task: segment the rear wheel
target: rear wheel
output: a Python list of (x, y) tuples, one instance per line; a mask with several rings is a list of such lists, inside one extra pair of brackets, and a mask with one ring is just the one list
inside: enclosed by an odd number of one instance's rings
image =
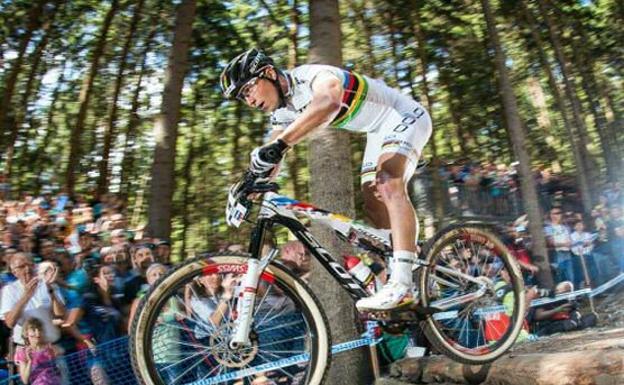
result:
[[(477, 298), (454, 306), (428, 316), (423, 323), (423, 331), (433, 346), (440, 352), (459, 362), (470, 364), (481, 364), (493, 361), (507, 351), (513, 344), (522, 330), (525, 312), (525, 301), (523, 279), (516, 261), (499, 238), (486, 228), (468, 225), (450, 227), (441, 231), (426, 245), (423, 253), (428, 266), (417, 270), (419, 274), (418, 280), (421, 304), (426, 307), (435, 307), (446, 301), (483, 290), (484, 294)], [(476, 280), (471, 280), (451, 274), (445, 268), (468, 274)]]
[[(246, 385), (285, 384), (321, 384), (329, 366), (331, 343), (326, 318), (316, 299), (305, 283), (278, 264), (271, 264), (262, 275), (257, 294), (249, 346), (233, 349), (228, 344), (236, 318), (235, 303), (238, 291), (235, 282), (239, 282), (246, 270), (247, 256), (228, 253), (211, 255), (185, 263), (163, 277), (143, 299), (132, 323), (130, 346), (133, 367), (138, 378), (146, 385), (183, 384), (189, 383)], [(228, 290), (235, 294), (229, 300)]]

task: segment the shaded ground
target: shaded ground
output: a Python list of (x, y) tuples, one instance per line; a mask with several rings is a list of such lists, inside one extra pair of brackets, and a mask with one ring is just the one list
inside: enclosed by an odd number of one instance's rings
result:
[(460, 384), (509, 385), (624, 385), (624, 292), (616, 292), (596, 300), (596, 309), (599, 316), (599, 327), (574, 332), (562, 333), (540, 338), (536, 341), (518, 344), (504, 356), (490, 365), (473, 367), (459, 364), (443, 356), (434, 356), (416, 359), (406, 359), (393, 364), (389, 377), (378, 383), (379, 385), (424, 384), (451, 385)]

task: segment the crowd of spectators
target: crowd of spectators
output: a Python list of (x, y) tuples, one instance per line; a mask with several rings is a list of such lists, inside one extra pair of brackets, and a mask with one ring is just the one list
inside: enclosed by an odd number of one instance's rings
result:
[[(38, 197), (26, 196), (18, 201), (0, 201), (0, 320), (0, 332), (5, 342), (0, 347), (4, 363), (14, 362), (23, 384), (71, 384), (70, 372), (63, 364), (63, 357), (73, 353), (84, 354), (88, 379), (94, 384), (108, 385), (114, 382), (110, 375), (116, 357), (106, 357), (107, 349), (98, 347), (127, 334), (141, 298), (154, 283), (172, 267), (170, 243), (166, 240), (144, 237), (141, 229), (133, 229), (129, 226), (124, 205), (115, 195), (108, 195), (91, 201), (81, 198), (70, 199), (67, 195), (45, 193)], [(206, 276), (191, 293), (204, 293), (206, 298), (195, 298), (189, 294), (187, 306), (196, 312), (215, 313), (207, 307), (208, 299), (221, 298), (223, 293), (232, 293), (232, 286), (225, 280), (214, 283), (214, 277)], [(281, 253), (283, 263), (303, 275), (310, 271), (310, 256), (298, 241), (284, 243)], [(241, 252), (245, 248), (241, 245), (222, 242), (218, 247), (219, 251)]]
[[(39, 197), (26, 196), (18, 201), (0, 201), (0, 320), (0, 333), (17, 347), (14, 356), (7, 357), (7, 343), (2, 346), (2, 357), (11, 358), (19, 367), (19, 374), (25, 383), (67, 383), (63, 370), (49, 370), (42, 362), (58, 356), (85, 350), (93, 350), (98, 345), (127, 334), (131, 317), (141, 297), (151, 285), (171, 267), (171, 246), (168, 240), (143, 237), (142, 229), (133, 229), (129, 227), (124, 202), (112, 194), (89, 200), (45, 192)], [(547, 172), (539, 172), (537, 178), (545, 216), (545, 232), (549, 249), (549, 259), (559, 291), (597, 285), (624, 271), (624, 191), (619, 183), (610, 183), (602, 192), (599, 203), (588, 216), (584, 216), (573, 189), (567, 189), (566, 183)], [(497, 199), (518, 191), (517, 175), (513, 166), (506, 167), (489, 164), (482, 166), (452, 166), (446, 175), (449, 181), (482, 191)], [(522, 265), (527, 286), (535, 285), (538, 269), (532, 259), (525, 215), (508, 226), (508, 243)], [(283, 245), (281, 252), (282, 262), (305, 278), (310, 271), (310, 255), (300, 242), (292, 241)], [(90, 380), (96, 384), (111, 384), (102, 360), (91, 358), (88, 365)], [(553, 314), (572, 311), (564, 306), (540, 311), (535, 315), (542, 324)], [(206, 297), (214, 296), (213, 281), (204, 284)], [(242, 245), (223, 245), (221, 249), (231, 251), (243, 251)]]
[[(54, 357), (88, 349), (93, 351), (97, 345), (113, 340), (127, 333), (130, 312), (137, 299), (155, 275), (161, 274), (171, 266), (171, 248), (168, 240), (142, 237), (142, 230), (129, 228), (123, 203), (113, 194), (89, 201), (81, 198), (70, 199), (67, 195), (44, 192), (40, 197), (25, 196), (20, 201), (0, 201), (0, 315), (3, 341), (9, 341), (17, 347), (12, 360), (18, 365), (20, 375), (24, 383), (45, 384), (67, 383), (67, 371), (46, 368), (43, 362)], [(91, 358), (88, 367), (90, 379), (96, 384), (110, 384), (103, 361)], [(8, 357), (9, 344), (2, 343), (2, 357)]]

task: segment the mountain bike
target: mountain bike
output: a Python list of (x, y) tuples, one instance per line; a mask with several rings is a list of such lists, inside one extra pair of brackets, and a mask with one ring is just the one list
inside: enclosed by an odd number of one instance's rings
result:
[[(275, 225), (285, 226), (355, 301), (370, 294), (365, 284), (354, 278), (315, 238), (302, 221), (306, 218), (326, 225), (340, 238), (361, 249), (382, 256), (392, 255), (390, 232), (371, 228), (362, 223), (278, 194), (278, 186), (248, 171), (242, 179), (230, 189), (226, 211), (228, 225), (238, 227), (249, 218), (253, 203), (249, 196), (263, 196), (255, 221), (249, 245), (249, 253), (212, 253), (184, 263), (168, 273), (144, 297), (132, 323), (130, 342), (132, 362), (137, 377), (144, 384), (322, 384), (330, 363), (332, 346), (330, 329), (322, 305), (304, 280), (278, 259), (276, 249), (262, 252), (265, 237)], [(519, 267), (503, 243), (487, 228), (472, 223), (444, 228), (424, 245), (414, 271), (416, 304), (390, 312), (368, 314), (363, 317), (378, 319), (380, 326), (401, 323), (418, 323), (434, 349), (457, 361), (468, 364), (483, 364), (495, 360), (512, 346), (522, 327), (525, 310), (524, 287)]]

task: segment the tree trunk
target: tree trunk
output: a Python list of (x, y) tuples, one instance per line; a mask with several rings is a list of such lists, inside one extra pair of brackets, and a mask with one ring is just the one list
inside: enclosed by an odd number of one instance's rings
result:
[[(618, 180), (623, 165), (618, 155), (618, 146), (615, 134), (611, 127), (608, 123), (604, 107), (600, 99), (602, 92), (594, 74), (594, 70), (595, 66), (591, 54), (585, 46), (580, 46), (576, 39), (572, 38), (572, 44), (574, 57), (577, 62), (577, 67), (581, 77), (582, 86), (584, 90), (594, 118), (594, 123), (600, 139), (600, 144), (604, 157), (609, 179), (613, 181)], [(581, 39), (586, 42), (590, 40), (585, 32), (583, 26), (577, 21), (573, 21), (573, 29), (580, 31)]]
[(144, 0), (139, 0), (135, 7), (131, 22), (119, 60), (112, 100), (110, 105), (106, 129), (104, 135), (104, 139), (102, 155), (102, 159), (99, 165), (99, 177), (97, 186), (98, 194), (103, 194), (108, 190), (109, 178), (109, 160), (111, 148), (116, 135), (117, 114), (118, 108), (118, 101), (123, 84), (125, 70), (127, 65), (128, 57), (134, 38), (139, 21), (141, 17)]
[(290, 21), (289, 36), (291, 44), (289, 47), (289, 53), (288, 68), (293, 68), (297, 66), (299, 61), (298, 57), (298, 37), (300, 26), (300, 22), (298, 6), (298, 0), (293, 0), (293, 4), (290, 8)]
[[(14, 154), (15, 150), (15, 145), (23, 122), (27, 113), (29, 100), (39, 71), (39, 66), (45, 49), (49, 40), (49, 34), (45, 34), (32, 55), (32, 63), (20, 105), (22, 106), (13, 113), (13, 119), (11, 119), (9, 141), (8, 139), (6, 154), (6, 161), (4, 169), (5, 180), (11, 181)], [(50, 22), (45, 25), (49, 26)]]
[(180, 113), (181, 95), (184, 80), (188, 66), (188, 56), (192, 34), (192, 25), (195, 17), (196, 7), (196, 0), (183, 0), (177, 8), (173, 41), (170, 51), (167, 68), (160, 115), (157, 117), (154, 127), (154, 134), (156, 143), (151, 173), (151, 183), (148, 213), (148, 234), (153, 237), (169, 239), (171, 231), (172, 202), (174, 187), (174, 178), (177, 132)]
[[(355, 210), (353, 198), (353, 177), (351, 169), (349, 138), (347, 133), (325, 129), (311, 138), (309, 146), (310, 188), (312, 203), (329, 210), (353, 217)], [(337, 0), (310, 0), (310, 40), (309, 63), (322, 63), (332, 65), (342, 65), (341, 45), (340, 16)], [(357, 338), (357, 319), (352, 300), (327, 272), (321, 269), (319, 264), (315, 262), (310, 279), (310, 283), (327, 313), (331, 327), (333, 340), (339, 342)], [(370, 383), (370, 364), (367, 359), (367, 355), (362, 348), (334, 356), (327, 383), (349, 385), (359, 385)], [(341, 255), (335, 236), (326, 232), (315, 231), (322, 244), (326, 245), (333, 255)]]
[[(410, 24), (418, 45), (417, 49), (421, 67), (421, 73), (422, 79), (421, 86), (426, 108), (429, 112), (433, 122), (433, 108), (434, 100), (429, 86), (428, 71), (429, 63), (426, 50), (426, 38), (421, 26), (421, 17), (419, 5), (417, 4), (416, 0), (412, 0), (412, 6), (414, 22)], [(434, 212), (434, 217), (439, 227), (443, 226), (445, 218), (443, 197), (444, 195), (444, 187), (439, 173), (440, 161), (438, 155), (438, 145), (436, 139), (436, 135), (433, 133), (429, 142), (432, 153), (432, 190), (433, 196), (432, 196)]]
[(47, 1), (45, 0), (38, 0), (30, 10), (28, 15), (28, 19), (24, 34), (21, 39), (17, 51), (17, 56), (12, 63), (11, 66), (3, 80), (4, 86), (0, 108), (0, 150), (4, 145), (4, 139), (5, 133), (11, 129), (13, 120), (11, 105), (18, 77), (21, 72), (25, 53), (33, 34), (40, 26), (43, 8)]
[(54, 122), (54, 115), (56, 111), (56, 106), (60, 96), (60, 91), (65, 82), (65, 77), (66, 61), (62, 67), (58, 80), (56, 81), (56, 85), (52, 94), (51, 102), (46, 117), (46, 125), (45, 123), (46, 130), (40, 145), (36, 151), (32, 162), (33, 172), (37, 175), (36, 180), (39, 182), (35, 184), (36, 195), (41, 191), (41, 183), (39, 183), (42, 174), (44, 170), (44, 164), (47, 156), (46, 152), (51, 141), (53, 133), (57, 132), (57, 126)]
[(491, 44), (495, 51), (495, 60), (498, 73), (498, 81), (505, 112), (505, 117), (514, 152), (519, 164), (520, 187), (529, 221), (529, 229), (533, 242), (532, 250), (535, 264), (539, 267), (538, 279), (542, 287), (553, 288), (553, 283), (547, 253), (546, 243), (543, 228), (542, 214), (531, 168), (531, 161), (526, 148), (526, 135), (520, 118), (516, 99), (505, 63), (506, 58), (499, 39), (494, 16), (490, 8), (489, 0), (481, 0), (487, 26), (488, 33)]
[(186, 255), (187, 242), (186, 241), (188, 228), (191, 222), (189, 216), (189, 206), (191, 195), (190, 191), (193, 180), (192, 170), (197, 148), (194, 144), (197, 139), (195, 127), (198, 124), (197, 119), (197, 107), (201, 98), (196, 94), (201, 90), (194, 90), (196, 91), (193, 104), (191, 121), (190, 122), (188, 144), (187, 143), (188, 152), (184, 163), (182, 179), (184, 180), (184, 189), (182, 194), (181, 211), (180, 215), (182, 222), (182, 229), (180, 237), (182, 243), (181, 248), (181, 254), (183, 259), (185, 259)]
[(81, 140), (85, 126), (86, 119), (93, 88), (94, 81), (100, 66), (100, 59), (104, 53), (107, 41), (108, 33), (114, 17), (119, 7), (119, 0), (112, 0), (111, 5), (106, 15), (101, 28), (91, 56), (91, 63), (83, 82), (79, 97), (79, 111), (75, 123), (71, 126), (70, 143), (70, 149), (65, 178), (65, 184), (67, 193), (71, 195), (74, 190), (76, 179), (75, 171), (80, 160), (81, 152)]
[(578, 129), (570, 120), (566, 106), (562, 97), (561, 93), (544, 47), (544, 42), (537, 28), (537, 23), (531, 11), (528, 7), (524, 0), (518, 2), (522, 8), (524, 18), (529, 27), (531, 34), (536, 46), (541, 67), (543, 71), (547, 76), (550, 89), (556, 105), (562, 117), (563, 123), (571, 142), (570, 146), (574, 157), (576, 168), (576, 177), (580, 192), (582, 196), (591, 196), (591, 193), (586, 166), (581, 149), (582, 145), (579, 140)]
[(125, 134), (125, 139), (123, 149), (122, 163), (120, 179), (120, 191), (122, 198), (127, 199), (128, 196), (130, 175), (134, 166), (134, 152), (131, 148), (134, 144), (136, 136), (136, 132), (141, 120), (138, 114), (138, 110), (140, 105), (140, 96), (142, 87), (142, 83), (147, 71), (147, 55), (151, 49), (155, 35), (157, 30), (156, 25), (157, 18), (155, 16), (152, 20), (152, 26), (150, 31), (145, 40), (145, 46), (141, 54), (141, 61), (137, 79), (132, 98), (131, 107), (129, 113), (129, 119)]
[[(554, 22), (551, 18), (544, 0), (537, 0), (540, 12), (545, 20), (551, 42), (561, 71), (561, 75), (563, 79), (566, 96), (571, 105), (573, 120), (579, 140), (579, 148), (583, 163), (584, 169), (586, 171), (588, 180), (597, 180), (593, 171), (593, 162), (587, 148), (589, 141), (587, 132), (587, 128), (582, 117), (582, 111), (580, 102), (576, 93), (576, 87), (569, 68), (569, 64), (564, 54), (559, 37), (555, 32), (556, 28)], [(582, 194), (582, 201), (585, 212), (590, 213), (593, 206), (593, 188), (588, 183), (589, 195)]]
[(384, 14), (386, 20), (390, 42), (391, 49), (391, 53), (393, 62), (392, 69), (393, 67), (394, 78), (397, 86), (400, 85), (400, 77), (398, 65), (400, 61), (397, 50), (398, 50), (398, 42), (396, 36), (397, 30), (395, 17), (391, 11), (392, 4), (387, 4), (381, 5), (380, 3), (379, 7), (385, 7)]
[(368, 75), (374, 78), (379, 77), (374, 63), (377, 63), (376, 57), (373, 48), (373, 37), (374, 33), (372, 28), (371, 21), (366, 19), (365, 10), (367, 7), (367, 0), (362, 0), (362, 4), (357, 0), (351, 0), (351, 7), (361, 30), (364, 35), (365, 44), (366, 56), (368, 59), (366, 62), (366, 70)]
[[(288, 170), (294, 195), (298, 199), (305, 199), (305, 188), (302, 184), (301, 177), (302, 166), (301, 151), (301, 147), (295, 147), (289, 152), (287, 160)], [(291, 44), (289, 47), (289, 53), (288, 68), (292, 69), (298, 65), (299, 61), (298, 50), (299, 52), (299, 41), (298, 37), (300, 26), (300, 20), (298, 6), (298, 0), (294, 0), (290, 10), (290, 21), (289, 36)]]

